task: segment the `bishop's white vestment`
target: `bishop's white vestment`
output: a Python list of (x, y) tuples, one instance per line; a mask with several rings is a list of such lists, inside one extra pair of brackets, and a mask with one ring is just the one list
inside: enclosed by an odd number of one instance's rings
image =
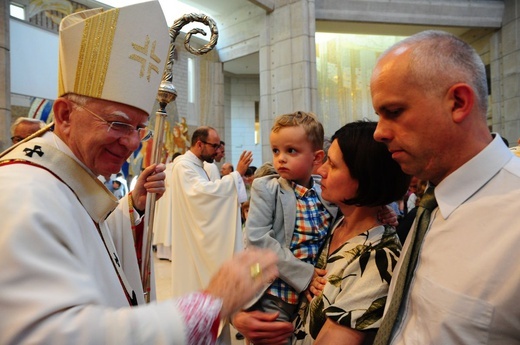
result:
[[(76, 159), (70, 150), (57, 136), (49, 132), (43, 136), (18, 145), (13, 151), (0, 158), (0, 206), (2, 217), (0, 236), (0, 344), (189, 344), (190, 331), (186, 327), (178, 302), (173, 300), (130, 308), (129, 298), (142, 305), (144, 301), (130, 223), (128, 195), (118, 204), (114, 197), (92, 173)], [(33, 164), (14, 160), (32, 160)], [(129, 293), (127, 298), (125, 287)]]

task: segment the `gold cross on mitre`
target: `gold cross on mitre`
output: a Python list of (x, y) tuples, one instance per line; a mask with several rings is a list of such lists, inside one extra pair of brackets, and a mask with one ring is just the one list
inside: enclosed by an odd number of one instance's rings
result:
[[(152, 70), (159, 74), (158, 64), (160, 64), (161, 60), (155, 53), (156, 41), (150, 42), (150, 37), (147, 35), (143, 46), (136, 43), (132, 43), (132, 47), (138, 52), (145, 56), (144, 57), (137, 54), (130, 54), (129, 58), (136, 61), (140, 63), (141, 65), (139, 76), (141, 79), (147, 70), (147, 77), (148, 83), (150, 80), (151, 72)], [(155, 61), (155, 64), (147, 59), (151, 57), (151, 60)]]

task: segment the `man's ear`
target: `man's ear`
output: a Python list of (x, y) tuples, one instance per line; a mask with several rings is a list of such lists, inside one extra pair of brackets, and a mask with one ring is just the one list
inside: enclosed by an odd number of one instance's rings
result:
[(70, 121), (70, 117), (72, 110), (72, 106), (69, 101), (63, 98), (59, 98), (54, 101), (53, 108), (55, 123), (58, 124), (64, 124), (69, 125)]
[(460, 123), (464, 121), (468, 115), (472, 113), (475, 102), (476, 96), (474, 91), (468, 84), (462, 83), (457, 83), (452, 86), (448, 91), (447, 97), (448, 97), (452, 115), (452, 118), (455, 123)]
[(60, 97), (54, 101), (53, 108), (55, 128), (55, 133), (63, 139), (64, 138), (69, 135), (71, 126), (70, 120), (72, 111), (72, 105), (69, 101), (64, 98)]
[(314, 152), (314, 157), (313, 164), (314, 166), (321, 165), (325, 156), (325, 152), (322, 150), (318, 150)]

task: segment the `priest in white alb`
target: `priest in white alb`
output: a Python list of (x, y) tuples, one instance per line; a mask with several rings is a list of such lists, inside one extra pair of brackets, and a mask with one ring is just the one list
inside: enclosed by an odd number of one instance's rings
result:
[(210, 127), (199, 127), (193, 132), (190, 149), (173, 161), (172, 176), (168, 183), (173, 192), (171, 193), (172, 201), (172, 279), (173, 295), (178, 296), (198, 290), (205, 286), (221, 264), (235, 253), (243, 249), (243, 243), (240, 210), (240, 204), (247, 200), (244, 182), (242, 176), (252, 161), (252, 152), (244, 151), (241, 156), (235, 172), (215, 181), (211, 181), (203, 166), (203, 162), (212, 163), (220, 147), (220, 139), (216, 130)]

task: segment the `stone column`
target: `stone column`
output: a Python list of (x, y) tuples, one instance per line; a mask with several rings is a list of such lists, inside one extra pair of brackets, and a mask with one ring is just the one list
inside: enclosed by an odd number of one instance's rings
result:
[(274, 118), (278, 115), (299, 110), (316, 112), (317, 87), (315, 41), (315, 15), (314, 0), (275, 0), (275, 10), (265, 16), (265, 30), (261, 32), (260, 41), (260, 119), (262, 142), (262, 151), (263, 161), (269, 161), (272, 155), (269, 143), (269, 134)]
[(2, 1), (0, 4), (0, 86), (0, 152), (10, 146), (10, 125), (11, 121), (10, 86), (10, 52), (9, 9), (9, 1)]
[(490, 41), (491, 63), (490, 73), (491, 79), (492, 98), (490, 104), (492, 108), (492, 130), (499, 133), (509, 141), (510, 146), (516, 146), (518, 138), (520, 138), (520, 24), (520, 3), (515, 0), (504, 0), (505, 7), (502, 28), (493, 35)]

